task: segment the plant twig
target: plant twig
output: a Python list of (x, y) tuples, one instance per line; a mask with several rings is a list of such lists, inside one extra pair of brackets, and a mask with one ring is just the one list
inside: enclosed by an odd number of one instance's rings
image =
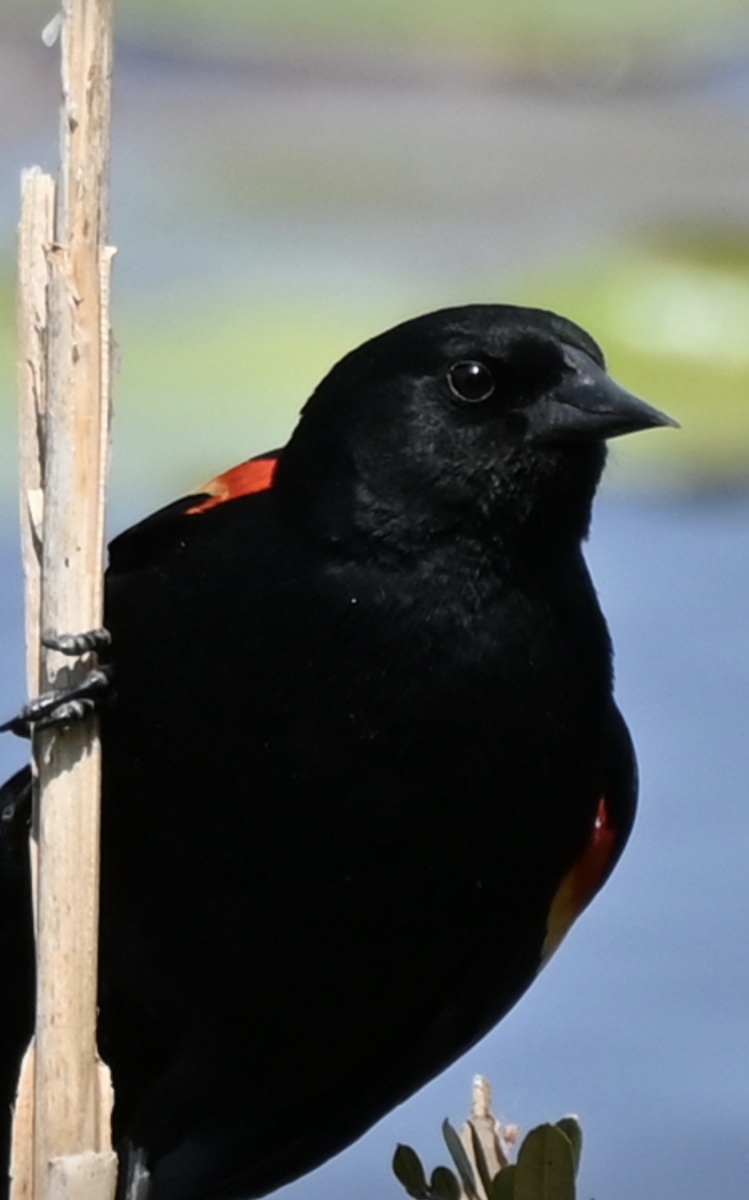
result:
[[(91, 664), (83, 660), (72, 666), (53, 651), (44, 651), (38, 668), (39, 632), (80, 632), (101, 626), (105, 488), (109, 419), (109, 273), (112, 251), (106, 247), (112, 23), (111, 0), (64, 0), (62, 19), (62, 170), (56, 193), (54, 231), (49, 228), (53, 182), (35, 171), (26, 178), (20, 252), (20, 359), (22, 451), (22, 521), (28, 596), (29, 685), (32, 693), (76, 682)], [(14, 1197), (53, 1200), (110, 1196), (114, 1186), (115, 1160), (108, 1143), (111, 1101), (96, 1054), (100, 746), (97, 722), (41, 734), (33, 739), (38, 783), (35, 815), (39, 852), (37, 911), (37, 1014), (33, 1101), (33, 1155), (24, 1155), (22, 1131), (14, 1131)], [(19, 1115), (32, 1107), (28, 1094), (21, 1093)]]

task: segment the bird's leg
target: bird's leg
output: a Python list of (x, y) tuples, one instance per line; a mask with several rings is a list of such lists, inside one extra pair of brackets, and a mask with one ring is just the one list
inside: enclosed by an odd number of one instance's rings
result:
[[(0, 733), (10, 732), (22, 737), (29, 737), (33, 731), (69, 725), (84, 719), (104, 708), (111, 694), (112, 669), (108, 664), (92, 668), (76, 685), (51, 690), (30, 701), (10, 720), (0, 725)], [(98, 629), (79, 634), (44, 634), (41, 639), (43, 646), (69, 656), (74, 656), (107, 650), (111, 644), (111, 637), (107, 629)]]

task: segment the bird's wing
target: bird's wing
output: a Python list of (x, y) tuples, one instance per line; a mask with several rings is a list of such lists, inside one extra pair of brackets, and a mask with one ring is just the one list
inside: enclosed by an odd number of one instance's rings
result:
[(198, 516), (224, 503), (267, 490), (272, 486), (280, 451), (271, 451), (246, 461), (200, 486), (193, 492), (154, 513), (116, 537), (109, 545), (109, 569), (115, 573), (140, 566), (159, 553), (163, 546), (179, 536), (184, 527), (184, 518)]

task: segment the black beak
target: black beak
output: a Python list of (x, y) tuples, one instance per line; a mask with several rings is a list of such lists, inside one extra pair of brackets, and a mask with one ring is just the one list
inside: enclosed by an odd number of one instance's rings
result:
[(543, 441), (603, 440), (646, 429), (661, 426), (679, 427), (678, 422), (621, 387), (585, 352), (573, 347), (564, 346), (564, 356), (567, 369), (563, 381), (544, 399), (539, 401), (528, 410), (528, 433), (532, 438)]

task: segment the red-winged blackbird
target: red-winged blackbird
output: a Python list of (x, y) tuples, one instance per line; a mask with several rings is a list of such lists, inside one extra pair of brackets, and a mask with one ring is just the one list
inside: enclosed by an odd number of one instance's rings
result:
[[(635, 806), (635, 762), (627, 730), (613, 700), (610, 641), (581, 552), (609, 437), (670, 422), (608, 378), (598, 345), (575, 325), (544, 311), (487, 305), (445, 310), (401, 324), (345, 357), (317, 388), (286, 448), (246, 463), (137, 525), (112, 542), (105, 618), (112, 637), (113, 702), (104, 717), (100, 1047), (114, 1074), (114, 1134), (125, 1180), (136, 1162), (150, 1173), (149, 1200), (257, 1196), (303, 1173), (345, 1146), (470, 1047), (515, 1003), (613, 867), (629, 834)], [(9, 1081), (30, 1022), (28, 905), (12, 872), (13, 844), (3, 827), (2, 930), (19, 929), (0, 979), (19, 978), (2, 1017), (4, 1072)], [(6, 793), (17, 832), (23, 779), (17, 776)]]

